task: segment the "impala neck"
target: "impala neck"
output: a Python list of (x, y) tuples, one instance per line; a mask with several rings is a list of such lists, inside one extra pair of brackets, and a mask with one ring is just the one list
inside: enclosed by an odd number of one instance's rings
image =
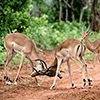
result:
[(36, 54), (33, 53), (31, 56), (31, 58), (32, 60), (39, 59), (41, 58)]
[(38, 52), (33, 51), (30, 55), (29, 59), (32, 61), (32, 62), (33, 67), (35, 63), (35, 67), (36, 66), (38, 65), (40, 61), (33, 62), (34, 61), (32, 60), (40, 59), (40, 58), (37, 53)]
[(89, 50), (93, 52), (93, 46), (92, 41), (91, 43), (88, 37), (86, 37), (85, 40), (86, 46)]
[(57, 59), (55, 58), (51, 65), (57, 65)]

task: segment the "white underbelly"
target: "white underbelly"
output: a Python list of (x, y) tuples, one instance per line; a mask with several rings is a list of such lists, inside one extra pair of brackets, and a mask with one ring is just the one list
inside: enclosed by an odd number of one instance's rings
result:
[(71, 59), (71, 57), (70, 53), (68, 49), (65, 48), (56, 53), (56, 57), (58, 58), (62, 58), (63, 62), (68, 61), (66, 60)]
[(22, 54), (22, 51), (24, 47), (23, 47), (19, 45), (14, 42), (12, 42), (12, 47), (14, 51), (20, 54)]
[(22, 52), (19, 51), (14, 49), (14, 51), (22, 55)]

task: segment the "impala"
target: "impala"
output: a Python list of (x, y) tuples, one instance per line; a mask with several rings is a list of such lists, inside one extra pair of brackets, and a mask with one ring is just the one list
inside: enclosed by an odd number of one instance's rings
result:
[[(14, 81), (14, 84), (17, 85), (17, 82), (19, 74), (22, 68), (22, 67), (25, 57), (29, 60), (33, 69), (33, 71), (31, 75), (32, 76), (34, 76), (36, 84), (39, 86), (40, 86), (35, 76), (39, 75), (43, 75), (44, 74), (50, 76), (54, 76), (56, 72), (56, 68), (51, 69), (53, 68), (51, 67), (57, 67), (52, 65), (48, 69), (45, 62), (39, 58), (36, 47), (35, 43), (33, 41), (23, 34), (19, 33), (12, 33), (8, 35), (7, 35), (4, 40), (4, 44), (7, 51), (7, 55), (5, 63), (5, 74), (4, 79), (6, 80), (6, 84), (9, 85), (10, 85), (12, 81), (10, 79), (8, 73), (8, 65), (9, 63), (17, 53), (20, 53), (22, 55), (21, 58), (19, 66), (18, 72)], [(59, 71), (58, 76), (59, 78), (63, 78), (62, 77), (60, 73)], [(50, 68), (52, 72), (53, 73), (48, 73), (49, 71)], [(34, 66), (36, 67), (33, 67)]]
[(84, 26), (83, 24), (81, 35), (82, 33), (82, 40), (84, 40), (87, 48), (92, 52), (93, 52), (95, 56), (94, 55), (93, 62), (93, 69), (91, 82), (93, 80), (94, 76), (94, 71), (97, 60), (98, 59), (100, 63), (100, 39), (93, 41), (95, 42), (90, 42), (89, 38), (87, 37), (93, 33), (93, 30), (92, 32), (88, 32), (90, 28), (90, 26), (89, 24), (88, 28), (86, 32), (84, 32)]
[[(83, 83), (82, 87), (83, 89), (86, 84), (86, 81), (84, 73), (85, 69), (86, 71), (86, 72), (89, 84), (89, 89), (91, 86), (91, 85), (87, 70), (87, 67), (85, 63), (84, 57), (85, 49), (86, 49), (82, 41), (80, 41), (76, 39), (68, 39), (66, 40), (59, 45), (56, 49), (55, 52), (55, 59), (53, 63), (53, 65), (57, 65), (57, 68), (55, 78), (53, 83), (51, 87), (49, 88), (52, 89), (54, 87), (56, 82), (57, 76), (59, 72), (60, 65), (64, 62), (67, 62), (68, 70), (70, 77), (72, 85), (72, 89), (73, 88), (77, 87), (74, 85), (74, 83), (72, 79), (70, 67), (70, 59), (77, 63), (80, 67), (82, 72), (83, 79)], [(52, 68), (53, 70), (53, 67)]]

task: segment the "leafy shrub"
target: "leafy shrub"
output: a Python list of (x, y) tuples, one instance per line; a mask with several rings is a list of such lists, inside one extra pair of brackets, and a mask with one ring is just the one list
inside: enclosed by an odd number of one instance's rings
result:
[(32, 17), (30, 24), (23, 32), (23, 34), (27, 35), (30, 38), (39, 46), (43, 49), (52, 50), (55, 48), (53, 47), (57, 47), (60, 43), (69, 38), (78, 38), (76, 39), (81, 40), (81, 36), (80, 32), (82, 28), (83, 24), (81, 25), (77, 22), (68, 22), (66, 23), (62, 21), (61, 22), (49, 23), (47, 19), (48, 17), (47, 15), (43, 15), (43, 16), (39, 18), (35, 17)]
[(4, 66), (4, 62), (6, 59), (6, 55), (8, 54), (4, 51), (2, 52), (0, 52), (0, 65), (1, 67)]
[(89, 51), (85, 53), (85, 60), (91, 60), (92, 62), (94, 55), (92, 52)]
[[(48, 19), (48, 16), (47, 15), (43, 15), (43, 16), (39, 18), (37, 17), (33, 17), (29, 18), (29, 21), (27, 18), (26, 22), (28, 22), (28, 23), (20, 27), (23, 27), (23, 29), (22, 33), (24, 34), (34, 41), (36, 45), (43, 49), (50, 50), (54, 50), (54, 48), (55, 48), (62, 42), (67, 39), (71, 38), (75, 38), (79, 40), (81, 40), (82, 37), (80, 32), (81, 32), (83, 24), (79, 24), (79, 23), (75, 21), (76, 22), (68, 22), (66, 23), (62, 21), (61, 22), (49, 23), (47, 19)], [(0, 56), (1, 65), (4, 65), (4, 61), (6, 58), (6, 53), (4, 49), (4, 37), (9, 33), (5, 33), (2, 38), (0, 42), (1, 42), (0, 48), (0, 52), (1, 58)], [(100, 35), (100, 34), (95, 33), (89, 36), (90, 41), (95, 41), (93, 40), (99, 39)], [(19, 63), (19, 62), (21, 58), (21, 56), (20, 55), (16, 55), (15, 57), (10, 64), (11, 65), (13, 65), (15, 63)], [(19, 31), (15, 28), (16, 29), (12, 29), (12, 32), (16, 32)], [(88, 54), (87, 53), (87, 59), (90, 59), (91, 58), (91, 54), (89, 58)], [(88, 27), (84, 27), (84, 30), (88, 29), (86, 28)], [(28, 61), (29, 60), (26, 60), (26, 64)]]

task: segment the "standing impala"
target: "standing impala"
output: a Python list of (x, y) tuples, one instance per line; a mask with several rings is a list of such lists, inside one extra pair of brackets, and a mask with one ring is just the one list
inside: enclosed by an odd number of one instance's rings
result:
[[(49, 68), (47, 68), (46, 64), (43, 60), (39, 59), (39, 56), (38, 56), (35, 43), (33, 41), (23, 34), (19, 33), (12, 33), (10, 34), (5, 37), (4, 44), (7, 51), (7, 55), (5, 65), (5, 74), (4, 79), (6, 80), (6, 84), (9, 85), (11, 84), (11, 81), (8, 75), (8, 68), (7, 68), (9, 63), (16, 54), (19, 53), (22, 55), (21, 60), (19, 65), (19, 69), (15, 79), (14, 82), (15, 85), (17, 85), (17, 82), (20, 71), (22, 68), (23, 62), (25, 58), (26, 57), (30, 62), (32, 66), (34, 65), (36, 67), (33, 67), (33, 73), (32, 72), (31, 76), (34, 76), (36, 84), (39, 86), (40, 86), (35, 76), (39, 75), (40, 73), (40, 75), (45, 74), (49, 76), (54, 76), (56, 71), (56, 69), (55, 67), (52, 71), (55, 73), (51, 74), (53, 73), (46, 74), (49, 70)], [(58, 77), (61, 78), (62, 78), (62, 77), (59, 71)], [(51, 65), (50, 68), (52, 67)]]
[(91, 82), (94, 76), (94, 71), (97, 60), (97, 58), (100, 62), (100, 39), (93, 41), (95, 42), (90, 42), (90, 40), (88, 38), (89, 35), (93, 33), (94, 32), (88, 32), (90, 28), (90, 25), (89, 25), (87, 30), (88, 31), (84, 32), (84, 25), (82, 28), (82, 33), (81, 31), (82, 37), (82, 38), (85, 42), (86, 46), (90, 51), (94, 53), (95, 57), (94, 55), (93, 62), (93, 68), (92, 77)]
[(68, 39), (63, 42), (56, 48), (55, 53), (55, 59), (53, 63), (53, 65), (57, 65), (57, 68), (55, 78), (53, 83), (51, 87), (49, 88), (52, 89), (55, 85), (56, 81), (60, 66), (63, 62), (67, 61), (67, 64), (70, 77), (71, 78), (72, 88), (75, 88), (74, 82), (73, 82), (70, 69), (70, 59), (74, 61), (80, 66), (82, 73), (83, 79), (83, 83), (82, 87), (83, 89), (86, 84), (86, 82), (84, 72), (86, 69), (86, 72), (89, 83), (89, 87), (91, 87), (90, 85), (91, 85), (87, 70), (87, 67), (85, 63), (84, 58), (85, 49), (86, 49), (82, 42), (76, 39)]

